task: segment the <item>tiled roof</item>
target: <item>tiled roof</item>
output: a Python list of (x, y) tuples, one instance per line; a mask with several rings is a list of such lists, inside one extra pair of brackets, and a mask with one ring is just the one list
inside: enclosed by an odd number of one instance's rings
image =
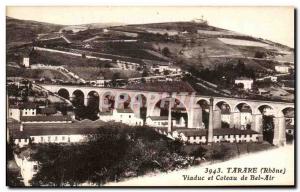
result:
[(24, 122), (31, 122), (35, 121), (39, 122), (52, 121), (70, 121), (73, 119), (69, 116), (67, 115), (65, 116), (21, 116), (21, 121)]
[[(168, 120), (168, 116), (149, 116), (150, 119), (154, 121), (157, 121)], [(172, 120), (175, 120), (174, 116), (173, 118), (172, 116)]]
[(240, 77), (236, 78), (236, 80), (253, 80), (253, 79), (246, 77)]
[(9, 108), (18, 109), (36, 109), (37, 105), (33, 103), (31, 103), (27, 102), (29, 103), (18, 104), (10, 105)]
[(38, 136), (57, 135), (82, 135), (95, 134), (98, 132), (98, 128), (88, 128), (84, 127), (78, 128), (57, 128), (59, 127), (53, 128), (48, 128), (40, 127), (38, 128), (24, 128), (24, 130), (23, 131), (17, 130), (19, 129), (12, 130), (12, 137), (16, 139), (21, 138), (28, 138), (31, 136)]
[(53, 114), (57, 113), (57, 110), (53, 107), (47, 107), (43, 108), (40, 108), (40, 112), (43, 114)]
[(22, 103), (24, 104), (20, 105), (20, 109), (36, 109), (37, 105), (33, 103)]
[(118, 113), (132, 113), (134, 112), (130, 109), (116, 109)]
[[(239, 135), (252, 134), (256, 134), (258, 133), (252, 130), (243, 130), (231, 128), (221, 128), (219, 129), (215, 129), (213, 130), (213, 134), (214, 136), (223, 135)], [(174, 131), (175, 130), (179, 133), (184, 133), (186, 137), (187, 136), (206, 136), (207, 134), (207, 129), (200, 129), (190, 128), (176, 129), (175, 127)]]

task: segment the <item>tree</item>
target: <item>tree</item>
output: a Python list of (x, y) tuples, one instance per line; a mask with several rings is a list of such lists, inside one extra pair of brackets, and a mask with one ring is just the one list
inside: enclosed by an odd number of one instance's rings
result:
[(170, 52), (169, 48), (168, 47), (164, 47), (162, 50), (162, 54), (167, 57), (169, 57), (171, 53)]
[(142, 77), (147, 77), (149, 74), (147, 69), (144, 69), (142, 75)]
[(164, 70), (163, 73), (165, 75), (169, 75), (170, 73), (170, 71), (166, 70)]
[(267, 56), (265, 52), (256, 51), (254, 57), (257, 58), (265, 58)]

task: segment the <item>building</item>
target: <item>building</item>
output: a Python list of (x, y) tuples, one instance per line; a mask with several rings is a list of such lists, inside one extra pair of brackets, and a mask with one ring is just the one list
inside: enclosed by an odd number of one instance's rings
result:
[(25, 103), (21, 105), (13, 105), (9, 106), (8, 112), (9, 118), (12, 118), (18, 121), (20, 121), (20, 118), (23, 116), (36, 116), (36, 105), (32, 103)]
[(133, 126), (141, 126), (144, 124), (143, 119), (136, 117), (134, 113), (131, 109), (113, 109), (113, 111), (111, 112), (100, 112), (99, 115), (99, 119), (106, 122), (111, 121), (123, 123)]
[[(249, 142), (257, 142), (261, 140), (261, 135), (258, 133), (252, 130), (227, 129), (221, 129), (214, 129), (213, 140), (214, 143), (228, 142), (232, 143)], [(167, 135), (169, 137), (173, 139), (179, 139), (184, 142), (186, 143), (195, 144), (203, 144), (207, 143), (207, 130), (205, 129), (176, 129), (172, 133), (168, 133), (165, 129), (160, 128), (156, 128), (157, 131), (161, 134)]]
[[(150, 116), (146, 118), (146, 125), (154, 127), (168, 127), (168, 116)], [(172, 119), (172, 126), (175, 127), (186, 127), (186, 122), (184, 118), (182, 117), (181, 116), (179, 120), (176, 120), (173, 116)]]
[(117, 60), (116, 62), (119, 68), (121, 68), (123, 70), (137, 70), (138, 67), (140, 67), (140, 64), (132, 61)]
[(142, 119), (135, 116), (134, 112), (130, 109), (114, 109), (113, 112), (113, 117), (114, 121), (123, 123), (134, 126), (137, 125), (143, 125), (143, 121)]
[(164, 71), (168, 71), (174, 73), (178, 73), (182, 72), (181, 68), (173, 66), (167, 65), (152, 65), (150, 69), (151, 72), (154, 73), (158, 72), (159, 73), (163, 73)]
[(30, 143), (40, 144), (38, 143), (73, 143), (84, 142), (88, 141), (88, 135), (95, 134), (97, 133), (97, 128), (85, 127), (65, 127), (67, 128), (60, 127), (56, 127), (52, 126), (44, 127), (39, 125), (37, 126), (32, 126), (28, 125), (27, 127), (21, 128), (17, 130), (11, 130), (11, 133), (14, 143), (20, 147), (24, 147)]
[(270, 80), (273, 82), (277, 82), (277, 76), (270, 76)]
[(253, 85), (253, 79), (248, 78), (244, 77), (241, 77), (237, 79), (236, 78), (235, 83), (236, 85), (243, 84), (243, 89), (247, 90), (251, 90)]
[(276, 65), (275, 67), (275, 71), (279, 72), (280, 73), (289, 73), (290, 67), (286, 65)]
[(29, 68), (30, 66), (30, 60), (29, 56), (24, 56), (23, 59), (23, 64), (25, 68)]
[(71, 116), (67, 115), (63, 116), (64, 115), (57, 116), (53, 116), (53, 115), (51, 116), (21, 116), (20, 121), (25, 124), (28, 123), (72, 123), (72, 119)]
[[(146, 118), (146, 125), (156, 127), (168, 127), (168, 116), (150, 116)], [(173, 125), (176, 124), (176, 120), (173, 116), (172, 118), (172, 123)]]

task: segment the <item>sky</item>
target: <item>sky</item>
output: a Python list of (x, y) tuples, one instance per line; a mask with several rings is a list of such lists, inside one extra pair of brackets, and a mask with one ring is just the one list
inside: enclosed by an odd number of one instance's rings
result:
[(227, 29), (251, 36), (265, 38), (294, 48), (294, 7), (202, 7), (192, 6), (194, 7), (182, 6), (178, 7), (174, 6), (154, 7), (156, 6), (140, 7), (137, 6), (133, 7), (119, 7), (103, 6), (99, 7), (95, 6), (69, 6), (67, 7), (59, 6), (46, 7), (16, 6), (7, 7), (6, 14), (8, 16), (20, 19), (40, 21), (45, 22), (68, 25), (95, 23), (107, 23), (114, 22), (130, 24), (179, 21), (189, 21), (195, 18), (199, 18), (203, 17), (208, 20), (209, 25)]

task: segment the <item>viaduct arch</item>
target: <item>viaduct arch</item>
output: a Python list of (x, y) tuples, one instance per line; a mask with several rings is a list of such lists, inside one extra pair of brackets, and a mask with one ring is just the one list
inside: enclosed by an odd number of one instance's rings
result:
[[(249, 121), (248, 123), (251, 127), (252, 130), (262, 133), (262, 123), (263, 115), (259, 108), (262, 106), (271, 106), (274, 119), (274, 138), (273, 143), (276, 145), (280, 145), (285, 143), (285, 118), (283, 112), (284, 109), (289, 108), (294, 108), (294, 103), (269, 101), (253, 100), (236, 98), (218, 97), (213, 97), (213, 104), (210, 100), (210, 96), (197, 95), (194, 93), (178, 93), (156, 92), (136, 90), (131, 90), (116, 88), (101, 88), (85, 86), (55, 85), (41, 85), (41, 86), (50, 91), (58, 94), (62, 96), (73, 95), (76, 90), (80, 90), (83, 94), (83, 103), (86, 107), (88, 100), (88, 96), (89, 92), (94, 91), (99, 95), (99, 110), (102, 111), (107, 109), (111, 109), (116, 107), (114, 100), (124, 93), (126, 93), (130, 99), (129, 105), (131, 109), (139, 108), (133, 106), (139, 106), (142, 104), (135, 101), (135, 98), (142, 94), (145, 100), (142, 105), (146, 108), (146, 116), (150, 116), (154, 114), (154, 108), (157, 102), (163, 98), (171, 97), (180, 101), (186, 108), (188, 118), (187, 127), (190, 128), (204, 128), (202, 125), (202, 114), (203, 110), (201, 106), (198, 102), (201, 101), (206, 101), (210, 106), (208, 111), (214, 119), (209, 124), (213, 129), (222, 127), (221, 121), (226, 117), (229, 122), (230, 127), (241, 125), (242, 121), (241, 116), (241, 111), (236, 108), (242, 104), (246, 104), (251, 110), (247, 115)], [(227, 114), (223, 113), (221, 108), (224, 103), (227, 105)], [(134, 112), (138, 115), (140, 112)]]

